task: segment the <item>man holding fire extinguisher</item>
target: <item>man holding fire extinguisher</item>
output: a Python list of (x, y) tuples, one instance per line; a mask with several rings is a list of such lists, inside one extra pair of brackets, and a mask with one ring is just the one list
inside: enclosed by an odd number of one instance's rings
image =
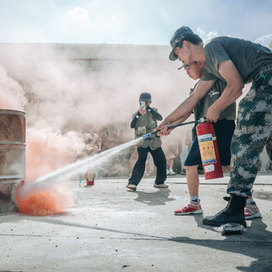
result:
[(259, 157), (272, 132), (272, 52), (268, 48), (252, 42), (230, 37), (218, 37), (213, 39), (204, 47), (201, 39), (188, 27), (181, 27), (174, 34), (170, 42), (172, 49), (169, 57), (171, 61), (178, 59), (186, 65), (190, 65), (193, 63), (199, 63), (203, 69), (203, 76), (192, 95), (187, 99), (161, 123), (157, 129), (162, 129), (161, 134), (166, 134), (167, 126), (174, 123), (182, 122), (188, 118), (188, 111), (195, 107), (200, 100), (214, 84), (217, 79), (222, 80), (226, 83), (226, 87), (220, 97), (213, 105), (209, 107), (206, 116), (207, 122), (215, 122), (217, 121), (221, 111), (230, 105), (240, 97), (245, 83), (252, 82), (252, 86), (247, 95), (243, 98), (239, 104), (238, 119), (231, 146), (232, 158), (231, 176), (227, 191), (231, 196), (229, 201), (227, 207), (214, 216), (203, 219), (203, 224), (217, 226), (228, 223), (238, 223), (246, 226), (244, 215), (244, 209), (247, 197), (251, 195), (251, 190), (257, 174), (258, 168)]
[[(202, 165), (201, 157), (199, 148), (198, 139), (196, 133), (196, 126), (193, 129), (193, 140), (188, 154), (184, 164), (185, 165), (187, 182), (190, 198), (190, 202), (186, 205), (174, 211), (174, 215), (180, 215), (197, 214), (202, 213), (202, 209), (199, 197), (199, 184), (198, 167)], [(233, 103), (221, 112), (217, 122), (214, 125), (221, 163), (221, 165), (225, 167), (228, 172), (230, 172), (230, 161), (231, 157), (230, 146), (235, 126), (236, 112), (236, 105)], [(195, 121), (206, 115), (208, 109), (221, 95), (227, 84), (221, 80), (217, 80), (214, 85), (203, 98), (202, 98), (194, 109)], [(247, 198), (247, 204), (244, 210), (245, 218), (250, 219), (261, 217), (260, 212), (252, 197)], [(201, 65), (199, 63), (192, 63), (191, 65), (184, 67), (189, 77), (196, 80), (203, 76)], [(192, 94), (198, 83), (191, 90)]]

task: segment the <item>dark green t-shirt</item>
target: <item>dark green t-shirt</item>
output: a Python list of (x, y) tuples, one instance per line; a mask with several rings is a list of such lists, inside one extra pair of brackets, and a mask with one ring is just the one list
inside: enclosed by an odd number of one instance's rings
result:
[[(224, 90), (226, 86), (226, 83), (220, 80), (216, 80), (215, 84), (213, 86), (208, 92), (199, 102), (194, 109), (194, 111), (195, 119), (198, 120), (202, 117), (206, 115), (209, 107), (220, 97)], [(229, 120), (235, 120), (236, 118), (236, 104), (235, 102), (229, 106), (222, 111), (219, 116), (218, 120), (226, 119)], [(191, 88), (191, 93), (193, 92), (196, 87), (198, 83), (198, 81), (192, 89)]]
[(272, 52), (270, 49), (258, 44), (248, 41), (236, 38), (226, 37), (218, 37), (211, 40), (204, 48), (206, 60), (204, 68), (204, 81), (215, 79), (217, 78), (224, 81), (222, 77), (219, 72), (219, 63), (230, 60), (234, 63), (241, 77), (245, 84), (249, 82), (257, 76), (260, 71), (261, 67), (268, 64), (272, 64)]

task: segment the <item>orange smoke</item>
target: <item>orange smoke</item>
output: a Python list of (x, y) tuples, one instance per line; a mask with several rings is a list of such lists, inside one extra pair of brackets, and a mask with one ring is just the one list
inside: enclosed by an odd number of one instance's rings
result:
[(33, 180), (37, 179), (39, 177), (49, 173), (56, 169), (66, 165), (72, 162), (74, 157), (77, 155), (77, 151), (75, 147), (80, 146), (81, 148), (81, 144), (78, 140), (74, 134), (68, 135), (62, 135), (49, 129), (42, 129), (38, 130), (31, 128), (27, 132), (26, 157), (26, 181)]
[(31, 182), (38, 178), (70, 163), (71, 163), (83, 146), (77, 135), (72, 133), (64, 135), (53, 131), (52, 129), (42, 129), (38, 130), (33, 128), (27, 130), (26, 161), (26, 182), (21, 183), (17, 188), (15, 194), (15, 201), (19, 212), (22, 213), (31, 215), (42, 216), (57, 214), (64, 212), (74, 204), (73, 196), (71, 188), (69, 188), (68, 183), (56, 184), (53, 182), (47, 184), (45, 189), (37, 184), (32, 186)]
[(41, 216), (45, 216), (62, 213), (67, 211), (67, 209), (71, 207), (74, 203), (71, 191), (66, 187), (58, 185), (58, 188), (51, 188), (46, 190), (36, 189), (31, 189), (23, 191), (25, 189), (24, 186), (29, 186), (27, 185), (20, 184), (17, 188), (15, 194), (15, 201), (19, 212), (30, 215)]

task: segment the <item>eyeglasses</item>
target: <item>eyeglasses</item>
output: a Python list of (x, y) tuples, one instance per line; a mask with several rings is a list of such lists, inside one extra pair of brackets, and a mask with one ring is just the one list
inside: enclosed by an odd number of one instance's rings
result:
[(193, 62), (189, 64), (183, 63), (181, 67), (178, 68), (178, 70), (182, 69), (183, 67), (184, 69), (189, 67), (189, 66), (193, 64), (197, 64), (199, 62), (197, 61), (193, 61)]

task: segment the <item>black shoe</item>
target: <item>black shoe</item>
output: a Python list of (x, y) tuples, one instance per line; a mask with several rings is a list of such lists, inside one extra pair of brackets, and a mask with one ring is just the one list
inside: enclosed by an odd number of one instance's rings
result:
[(229, 223), (237, 223), (242, 225), (246, 228), (246, 222), (244, 216), (244, 208), (246, 204), (246, 197), (236, 196), (237, 195), (232, 195), (227, 207), (214, 216), (204, 218), (202, 222), (205, 225), (218, 226)]
[(136, 191), (137, 187), (136, 185), (132, 184), (127, 184), (126, 187), (131, 190), (134, 191)]
[(207, 217), (202, 220), (202, 223), (205, 225), (216, 226), (220, 226), (224, 224), (231, 223), (237, 223), (246, 227), (246, 222), (244, 217), (244, 213), (243, 211), (235, 214), (231, 214), (226, 211), (225, 210), (225, 209), (216, 215), (211, 217)]

